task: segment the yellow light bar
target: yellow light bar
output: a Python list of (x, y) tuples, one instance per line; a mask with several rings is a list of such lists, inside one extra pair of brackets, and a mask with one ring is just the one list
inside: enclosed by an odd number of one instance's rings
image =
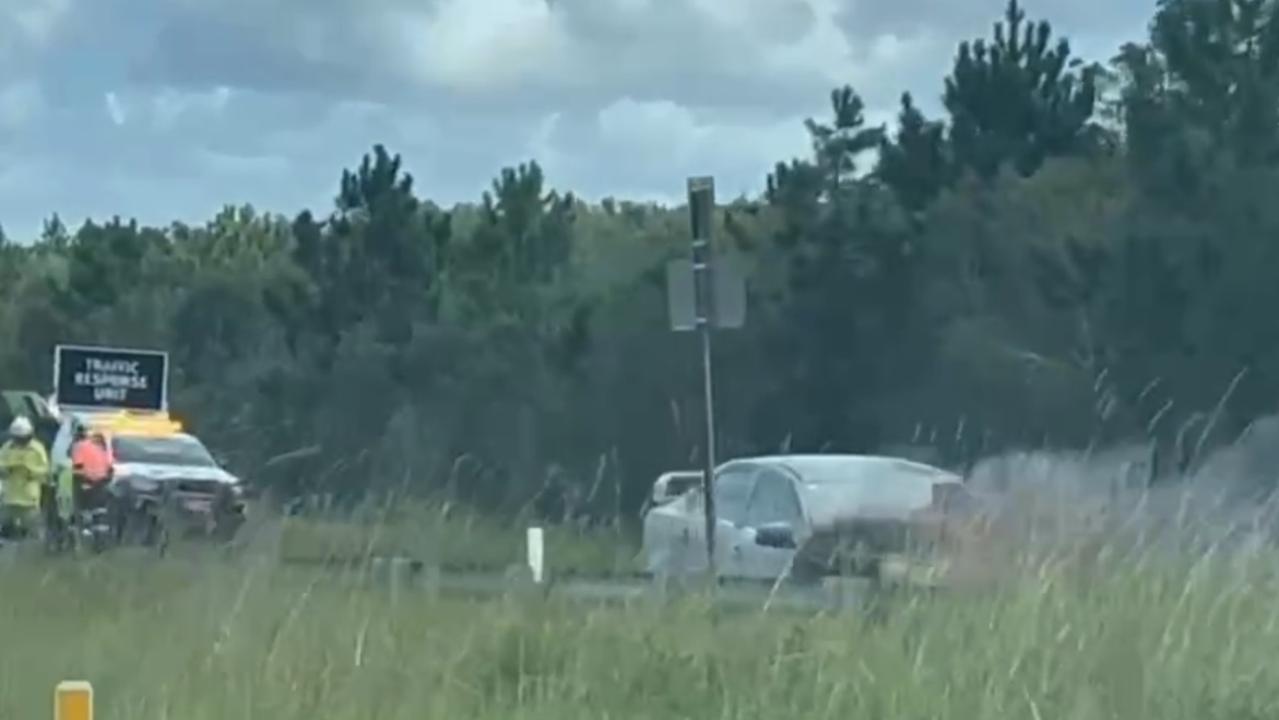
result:
[(90, 416), (84, 419), (84, 423), (89, 430), (121, 434), (152, 435), (156, 436), (177, 434), (183, 430), (182, 424), (165, 413), (138, 413), (125, 411), (115, 413)]

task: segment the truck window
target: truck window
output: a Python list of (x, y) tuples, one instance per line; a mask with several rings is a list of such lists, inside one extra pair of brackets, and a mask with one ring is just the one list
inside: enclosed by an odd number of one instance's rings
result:
[(740, 526), (746, 522), (748, 503), (754, 483), (756, 469), (747, 467), (726, 470), (716, 476), (714, 488), (716, 517)]
[(748, 512), (748, 524), (754, 527), (777, 523), (784, 523), (797, 529), (803, 520), (803, 513), (793, 484), (787, 476), (777, 470), (767, 469), (760, 473), (755, 485)]
[(128, 463), (216, 467), (216, 463), (205, 447), (196, 439), (184, 436), (118, 436), (113, 437), (112, 448), (114, 460), (121, 463)]

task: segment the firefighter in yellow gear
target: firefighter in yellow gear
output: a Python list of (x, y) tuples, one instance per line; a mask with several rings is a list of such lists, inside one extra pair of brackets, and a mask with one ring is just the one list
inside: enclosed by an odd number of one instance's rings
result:
[(38, 529), (42, 488), (49, 478), (50, 466), (47, 451), (38, 439), (34, 437), (34, 429), (30, 419), (19, 415), (9, 426), (9, 440), (0, 449), (0, 480), (3, 484), (2, 500), (3, 504), (0, 514), (0, 530), (7, 536), (28, 536)]

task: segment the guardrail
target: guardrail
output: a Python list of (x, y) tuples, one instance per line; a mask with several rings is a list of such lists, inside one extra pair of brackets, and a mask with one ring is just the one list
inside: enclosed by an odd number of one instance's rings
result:
[[(680, 577), (656, 577), (644, 572), (610, 573), (552, 572), (548, 569), (543, 527), (526, 527), (525, 557), (523, 561), (500, 567), (462, 567), (442, 565), (404, 556), (371, 556), (304, 561), (288, 560), (285, 565), (318, 565), (356, 570), (358, 576), (389, 590), (393, 602), (397, 602), (409, 592), (416, 591), (432, 597), (445, 592), (476, 596), (528, 593), (595, 602), (628, 602), (667, 598), (706, 590), (704, 583)], [(863, 578), (826, 578), (817, 583), (794, 584), (785, 582), (720, 577), (716, 583), (715, 600), (723, 605), (808, 611), (819, 610), (835, 611), (863, 607), (869, 583)]]

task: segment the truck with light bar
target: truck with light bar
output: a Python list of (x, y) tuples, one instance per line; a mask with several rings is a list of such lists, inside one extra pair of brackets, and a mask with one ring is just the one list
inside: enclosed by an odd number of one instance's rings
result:
[(110, 459), (111, 522), (116, 541), (164, 547), (174, 535), (200, 535), (229, 541), (243, 523), (245, 508), (244, 490), (240, 479), (225, 469), (204, 444), (168, 412), (168, 356), (159, 351), (64, 345), (55, 349), (54, 406), (59, 417), (59, 427), (49, 451), (56, 475), (71, 473), (70, 450), (79, 430), (103, 443)]

